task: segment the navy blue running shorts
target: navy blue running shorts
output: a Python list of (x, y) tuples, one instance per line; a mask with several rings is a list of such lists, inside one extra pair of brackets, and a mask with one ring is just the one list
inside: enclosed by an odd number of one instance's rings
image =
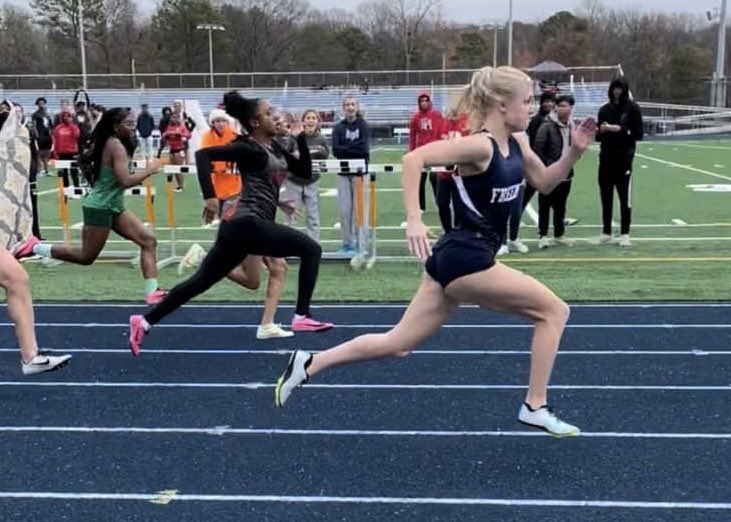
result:
[(494, 266), (496, 253), (500, 246), (499, 236), (493, 234), (486, 236), (481, 233), (464, 229), (453, 229), (439, 239), (432, 249), (432, 254), (427, 260), (425, 266), (426, 272), (445, 289), (451, 282), (461, 277), (486, 270)]

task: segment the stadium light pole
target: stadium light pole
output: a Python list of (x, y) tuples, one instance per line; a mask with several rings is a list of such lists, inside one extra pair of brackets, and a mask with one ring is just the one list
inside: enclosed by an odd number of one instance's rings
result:
[(82, 78), (82, 85), (85, 90), (87, 87), (87, 69), (86, 64), (85, 41), (84, 25), (83, 10), (83, 2), (79, 0), (78, 7), (79, 37), (80, 51), (81, 58)]
[(726, 95), (725, 60), (726, 21), (726, 16), (727, 0), (722, 0), (720, 14), (719, 14), (718, 37), (716, 64), (716, 68), (714, 72), (712, 83), (712, 88), (711, 105), (717, 107), (726, 107)]
[(507, 65), (512, 67), (513, 49), (513, 0), (509, 0), (509, 7), (508, 30), (508, 50)]
[(212, 35), (212, 31), (225, 31), (225, 27), (220, 25), (212, 24), (198, 24), (196, 29), (201, 30), (208, 30), (209, 48), (209, 64), (210, 80), (211, 88), (215, 87), (214, 86), (214, 77), (213, 52)]

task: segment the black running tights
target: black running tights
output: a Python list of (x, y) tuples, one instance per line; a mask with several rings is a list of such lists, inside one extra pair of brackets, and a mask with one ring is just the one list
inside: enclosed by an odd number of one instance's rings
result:
[(151, 324), (157, 324), (165, 317), (195, 297), (206, 291), (242, 262), (247, 255), (260, 255), (274, 257), (297, 257), (301, 258), (296, 314), (310, 315), (310, 303), (317, 279), (322, 251), (320, 245), (306, 235), (290, 227), (272, 222), (250, 217), (242, 217), (221, 223), (216, 241), (195, 274), (185, 281), (175, 286), (163, 300), (145, 315), (145, 319)]

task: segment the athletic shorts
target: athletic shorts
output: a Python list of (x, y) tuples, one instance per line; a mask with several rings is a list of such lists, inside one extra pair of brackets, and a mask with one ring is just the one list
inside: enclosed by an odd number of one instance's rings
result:
[(499, 236), (493, 234), (485, 235), (479, 232), (463, 229), (454, 229), (441, 237), (432, 249), (432, 254), (427, 260), (425, 266), (426, 272), (445, 289), (451, 282), (461, 277), (486, 270), (494, 266), (496, 253), (500, 246)]
[(238, 197), (234, 197), (227, 199), (223, 200), (219, 200), (219, 218), (222, 218), (226, 212), (233, 208), (235, 208), (238, 202)]
[(110, 210), (85, 207), (82, 206), (83, 218), (84, 225), (113, 229), (114, 220), (122, 213)]

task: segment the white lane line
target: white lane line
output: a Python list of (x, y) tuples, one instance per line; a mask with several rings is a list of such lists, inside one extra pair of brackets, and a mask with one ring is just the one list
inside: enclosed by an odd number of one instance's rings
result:
[(664, 160), (650, 156), (648, 156), (641, 154), (636, 154), (636, 156), (649, 160), (673, 167), (680, 168), (691, 171), (726, 180), (731, 182), (731, 177), (726, 176), (713, 172), (705, 170), (674, 162)]
[[(731, 329), (731, 324), (725, 323), (716, 323), (696, 324), (688, 323), (678, 324), (668, 323), (646, 324), (569, 324), (564, 328), (571, 329), (707, 329)], [(217, 324), (168, 323), (155, 325), (155, 329), (249, 329), (258, 328), (260, 324), (252, 323), (226, 324)], [(74, 328), (129, 328), (128, 323), (111, 323), (37, 322), (35, 328), (51, 327)], [(534, 325), (528, 324), (447, 324), (440, 328), (445, 329), (533, 329)], [(386, 324), (343, 324), (339, 323), (336, 329), (382, 329), (395, 327), (394, 323)], [(13, 327), (14, 323), (2, 322), (0, 327)]]
[[(197, 427), (140, 427), (118, 426), (101, 427), (87, 426), (0, 426), (0, 433), (29, 433), (130, 434), (187, 435), (238, 435), (242, 436), (253, 435), (304, 436), (381, 437), (431, 437), (438, 438), (471, 437), (544, 437), (549, 435), (541, 431), (493, 431), (429, 430), (356, 430), (257, 428), (233, 428), (229, 426)], [(731, 440), (731, 433), (677, 433), (655, 432), (581, 432), (579, 436), (586, 438), (631, 439), (682, 439)]]
[[(562, 349), (557, 355), (606, 356), (725, 356), (731, 355), (731, 350), (703, 350), (699, 349), (687, 350), (580, 350)], [(192, 348), (188, 349), (145, 349), (144, 354), (179, 355), (289, 355), (291, 350), (280, 349), (276, 350), (266, 349), (219, 349)], [(509, 355), (530, 356), (530, 350), (525, 350), (445, 349), (440, 350), (422, 349), (415, 349), (411, 355), (435, 355), (498, 356)], [(74, 349), (58, 349), (57, 352), (80, 354), (119, 354), (129, 356), (129, 349), (105, 348), (76, 348)], [(0, 353), (18, 354), (18, 348), (0, 348)], [(312, 353), (319, 353), (323, 350), (308, 350)]]
[[(49, 387), (72, 388), (145, 388), (190, 389), (244, 389), (253, 390), (273, 388), (275, 384), (258, 382), (240, 383), (231, 383), (221, 382), (213, 383), (191, 382), (103, 382), (99, 381), (85, 382), (63, 381), (0, 381), (0, 387)], [(488, 390), (520, 390), (527, 389), (527, 385), (489, 384), (476, 384), (472, 385), (456, 384), (307, 384), (306, 389), (337, 390), (442, 390), (465, 391)], [(623, 391), (731, 391), (731, 384), (714, 386), (710, 385), (697, 386), (687, 385), (550, 385), (549, 390), (588, 390)]]
[[(611, 309), (634, 308), (723, 308), (731, 307), (731, 303), (712, 302), (670, 303), (663, 302), (659, 303), (649, 302), (645, 303), (584, 303), (570, 304), (571, 308), (607, 308)], [(129, 308), (140, 309), (141, 305), (137, 303), (81, 303), (70, 302), (66, 303), (34, 303), (34, 308)], [(353, 303), (349, 304), (313, 304), (311, 308), (326, 309), (403, 309), (407, 308), (405, 304), (377, 303), (367, 304), (363, 303)], [(195, 309), (202, 308), (215, 310), (227, 308), (238, 309), (262, 309), (262, 304), (223, 304), (211, 303), (209, 304), (187, 304), (182, 307), (184, 309), (188, 308)], [(278, 308), (289, 309), (294, 308), (293, 304), (283, 303)], [(474, 305), (463, 305), (459, 308), (472, 309), (480, 308)], [(0, 308), (4, 308), (8, 305), (3, 303)]]
[[(520, 499), (439, 497), (377, 497), (331, 496), (236, 495), (174, 494), (171, 502), (228, 502), (249, 503), (253, 502), (299, 504), (344, 504), (461, 505), (523, 507), (573, 507), (643, 509), (667, 510), (671, 509), (694, 510), (731, 510), (731, 502), (685, 502), (651, 501), (595, 500)], [(143, 501), (148, 502), (160, 499), (160, 493), (49, 492), (30, 491), (28, 492), (0, 492), (0, 499), (71, 500)]]

